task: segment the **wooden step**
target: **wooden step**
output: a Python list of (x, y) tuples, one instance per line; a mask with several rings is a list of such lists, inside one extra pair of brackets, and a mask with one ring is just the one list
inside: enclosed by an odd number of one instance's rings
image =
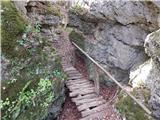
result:
[(84, 77), (80, 74), (68, 74), (68, 77)]
[(99, 112), (108, 108), (109, 110), (108, 106), (109, 107), (108, 103), (104, 103), (106, 104), (103, 104), (92, 109), (89, 109), (81, 112), (82, 116), (83, 117), (93, 114), (97, 112)]
[(92, 85), (86, 85), (80, 88), (79, 86), (71, 87), (72, 86), (69, 87), (70, 91), (74, 91), (84, 89), (90, 88), (95, 89)]
[(64, 69), (65, 72), (69, 71), (73, 70), (71, 71), (76, 70), (74, 67), (69, 67)]
[(70, 84), (66, 84), (67, 86), (73, 88), (71, 87), (75, 87), (78, 86), (79, 88), (84, 86), (87, 85), (94, 86), (88, 82), (83, 82), (85, 83), (78, 83)]
[(66, 71), (67, 74), (76, 74), (81, 73), (79, 71), (75, 70), (69, 70), (71, 71)]
[(69, 95), (71, 98), (71, 99), (76, 105), (78, 109), (78, 111), (80, 111), (83, 118), (79, 119), (82, 120), (102, 120), (104, 115), (105, 115), (107, 110), (110, 109), (107, 107), (109, 107), (105, 100), (104, 100), (102, 96), (98, 96), (95, 92), (95, 88), (93, 84), (89, 80), (85, 79), (83, 75), (75, 68), (65, 63), (65, 60), (63, 64), (62, 63), (65, 72), (68, 76), (68, 80), (66, 81), (66, 85), (68, 88), (70, 92)]
[(91, 102), (95, 101), (99, 101), (103, 100), (103, 97), (97, 97), (99, 98), (94, 98), (86, 99), (76, 100), (75, 102), (77, 106), (81, 105), (82, 104)]
[(69, 77), (66, 79), (70, 80), (77, 79), (83, 78), (82, 79), (85, 77), (81, 76), (74, 76), (73, 77)]
[(93, 86), (93, 84), (92, 84), (88, 81), (82, 80), (84, 81), (80, 81), (77, 79), (73, 80), (70, 80), (74, 82), (66, 82), (66, 85), (70, 86), (79, 85), (84, 85), (89, 84)]
[(86, 89), (82, 91), (78, 90), (80, 91), (74, 91), (69, 94), (71, 96), (69, 97), (74, 97), (79, 95), (83, 95), (91, 93), (94, 93), (95, 91), (91, 89), (86, 90), (88, 89)]
[(78, 79), (76, 80), (69, 80), (65, 82), (68, 84), (80, 83), (85, 82), (91, 82), (89, 80), (83, 79)]
[(82, 118), (79, 120), (103, 120), (106, 114), (106, 113), (105, 109), (104, 111), (97, 112), (94, 114), (92, 114), (88, 116)]
[(72, 98), (72, 101), (75, 102), (77, 100), (87, 99), (92, 98), (98, 97), (98, 95), (91, 93), (92, 94), (88, 94), (83, 96), (79, 96), (75, 98)]
[(95, 107), (99, 105), (103, 104), (107, 101), (103, 100), (98, 100), (100, 101), (94, 101), (89, 103), (85, 103), (82, 105), (78, 106), (78, 110), (81, 111), (87, 109), (89, 109), (91, 107)]

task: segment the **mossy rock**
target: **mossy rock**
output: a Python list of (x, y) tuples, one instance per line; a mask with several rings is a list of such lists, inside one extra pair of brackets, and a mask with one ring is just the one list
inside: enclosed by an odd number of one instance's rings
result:
[(84, 50), (85, 48), (85, 40), (84, 36), (80, 33), (79, 33), (74, 30), (69, 34), (69, 37), (70, 41), (74, 42), (75, 43), (81, 48)]
[(116, 107), (118, 111), (122, 114), (122, 116), (126, 118), (126, 120), (153, 120), (150, 116), (146, 114), (144, 110), (137, 104), (136, 104), (132, 98), (121, 92), (120, 93), (118, 97), (118, 99), (116, 103)]
[(24, 20), (22, 16), (20, 16), (20, 15), (14, 6), (11, 1), (2, 1), (2, 8), (4, 11), (3, 13), (2, 11), (1, 18), (2, 23), (1, 26), (2, 44), (2, 51), (6, 56), (11, 57), (15, 56), (15, 48), (17, 43), (16, 42), (17, 40), (24, 30), (26, 25), (26, 21)]
[(56, 4), (53, 5), (48, 2), (46, 12), (46, 14), (50, 14), (60, 17), (62, 17), (61, 10), (60, 12), (60, 7)]

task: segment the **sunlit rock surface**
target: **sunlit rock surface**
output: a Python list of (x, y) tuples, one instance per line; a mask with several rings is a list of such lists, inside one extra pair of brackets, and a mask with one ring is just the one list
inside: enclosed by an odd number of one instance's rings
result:
[(151, 58), (147, 61), (141, 65), (136, 69), (130, 72), (130, 77), (132, 86), (135, 87), (148, 87), (146, 88), (150, 89), (151, 93), (150, 97), (149, 104), (153, 111), (153, 115), (159, 119), (160, 117), (160, 82), (160, 47), (160, 30), (157, 30), (157, 31), (150, 34), (146, 37), (145, 42), (145, 48), (146, 52)]
[(132, 69), (146, 61), (148, 58), (144, 50), (144, 41), (147, 35), (151, 32), (158, 29), (159, 21), (159, 14), (160, 8), (152, 2), (136, 1), (113, 1), (104, 0), (100, 1), (91, 1), (88, 3), (85, 1), (81, 1), (79, 5), (81, 5), (82, 9), (72, 10), (75, 12), (70, 12), (69, 19), (69, 26), (74, 27), (83, 32), (86, 37), (85, 47), (87, 52), (95, 59), (100, 63), (105, 66), (110, 66), (105, 68), (112, 73), (119, 81), (127, 81), (128, 76), (128, 72)]

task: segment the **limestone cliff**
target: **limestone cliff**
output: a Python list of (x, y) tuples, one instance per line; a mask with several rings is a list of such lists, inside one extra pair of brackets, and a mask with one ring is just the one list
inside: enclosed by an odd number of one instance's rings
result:
[[(78, 3), (72, 3), (73, 7), (70, 11), (69, 18), (69, 22), (68, 26), (73, 27), (79, 31), (84, 35), (85, 39), (84, 44), (84, 48), (87, 52), (113, 75), (117, 79), (123, 83), (127, 83), (130, 81), (132, 87), (140, 87), (149, 89), (151, 93), (148, 95), (151, 97), (147, 101), (154, 115), (158, 120), (160, 117), (160, 105), (159, 107), (160, 101), (159, 89), (160, 81), (160, 62), (159, 57), (160, 49), (159, 42), (160, 38), (159, 37), (160, 33), (158, 29), (160, 28), (160, 2), (158, 1), (110, 1), (106, 0), (98, 1), (88, 1), (82, 0)], [(91, 79), (92, 77), (92, 67), (88, 67)], [(110, 79), (108, 78), (103, 78), (104, 79)]]

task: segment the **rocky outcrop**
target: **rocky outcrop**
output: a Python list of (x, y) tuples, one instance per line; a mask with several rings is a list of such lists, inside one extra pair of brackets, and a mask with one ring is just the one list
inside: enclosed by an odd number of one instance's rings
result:
[[(22, 59), (18, 58), (16, 62), (10, 61), (3, 56), (2, 60), (3, 66), (2, 65), (3, 79), (5, 79), (10, 80), (9, 75), (12, 74), (12, 69), (15, 69), (17, 71), (22, 69), (24, 75), (23, 76), (23, 80), (21, 80), (16, 84), (17, 83), (13, 84), (15, 85), (17, 89), (22, 89), (17, 85), (18, 83), (22, 86), (26, 82), (24, 81), (25, 77), (29, 72), (24, 72), (23, 69), (25, 69), (23, 64), (33, 67), (32, 70), (34, 71), (32, 75), (30, 75), (34, 81), (38, 81), (40, 77), (44, 77), (48, 78), (45, 75), (41, 76), (39, 75), (46, 71), (46, 75), (51, 75), (52, 72), (52, 75), (54, 70), (58, 70), (59, 74), (61, 71), (61, 67), (60, 58), (55, 56), (57, 56), (54, 47), (54, 40), (58, 40), (59, 38), (59, 32), (56, 32), (60, 24), (61, 24), (62, 18), (61, 14), (55, 3), (56, 2), (34, 1), (23, 1), (19, 2), (13, 1), (14, 5), (19, 12), (24, 15), (27, 20), (31, 25), (29, 25), (25, 28), (27, 29), (20, 40), (22, 47), (25, 41), (26, 42), (24, 46), (29, 49), (32, 49), (31, 53), (36, 52), (36, 54), (33, 54), (29, 60), (25, 58), (24, 60), (23, 58), (23, 63), (18, 63), (23, 67), (17, 67), (18, 61)], [(42, 108), (38, 105), (37, 110), (38, 111), (32, 111), (28, 108), (33, 108), (28, 106), (26, 110), (27, 114), (23, 115), (18, 119), (42, 119), (51, 120), (56, 119), (60, 112), (62, 108), (62, 104), (64, 103), (65, 99), (65, 95), (64, 78), (57, 78), (55, 74), (54, 77), (53, 77), (48, 79), (52, 79), (54, 78), (53, 83), (53, 91), (50, 91), (51, 93), (53, 92), (54, 94), (53, 102), (49, 105), (48, 111), (47, 111), (46, 107)], [(46, 96), (44, 95), (42, 96), (44, 97), (39, 100), (38, 98), (35, 104), (39, 104), (38, 102), (42, 102), (46, 105), (44, 98), (48, 99), (52, 99), (50, 93), (48, 92)], [(8, 92), (13, 95), (8, 97), (10, 97), (14, 96), (14, 94), (18, 95), (17, 90), (12, 93)], [(17, 64), (15, 66), (11, 66), (14, 62), (15, 63)], [(9, 90), (13, 90), (10, 86)], [(44, 65), (41, 68), (40, 65)], [(32, 118), (33, 115), (36, 118)], [(35, 74), (36, 78), (33, 77)], [(20, 74), (22, 73), (18, 74), (16, 75), (22, 75)], [(45, 56), (45, 59), (42, 58)], [(26, 77), (27, 81), (29, 80)], [(2, 92), (3, 96), (5, 95)], [(35, 84), (38, 82), (34, 82)], [(30, 115), (30, 113), (34, 114)], [(32, 44), (32, 46), (29, 45)], [(36, 71), (33, 70), (36, 69)], [(34, 107), (33, 110), (35, 109)]]
[(26, 16), (27, 12), (26, 8), (25, 8), (27, 5), (27, 1), (23, 2), (25, 1), (13, 1), (14, 4), (16, 8), (22, 15)]
[[(95, 59), (100, 63), (109, 71), (120, 81), (127, 81), (128, 77), (128, 72), (132, 69), (141, 64), (148, 59), (143, 46), (145, 38), (147, 34), (153, 31), (158, 29), (158, 20), (160, 8), (151, 2), (135, 1), (108, 1), (102, 0), (104, 1), (93, 1), (88, 4), (84, 1), (84, 6), (88, 5), (88, 9), (83, 9), (83, 3), (82, 8), (77, 10), (73, 9), (76, 14), (70, 13), (70, 19), (69, 26), (73, 26), (84, 33), (86, 37), (85, 47), (87, 52)], [(86, 26), (90, 29), (88, 33), (84, 32), (85, 27), (82, 26)], [(88, 36), (92, 36), (93, 40), (88, 39)]]
[(145, 40), (145, 50), (148, 55), (149, 56), (151, 57), (148, 61), (141, 65), (135, 70), (131, 71), (130, 76), (131, 82), (134, 88), (135, 87), (142, 87), (140, 86), (146, 87), (151, 91), (149, 103), (150, 106), (153, 110), (153, 114), (158, 120), (160, 117), (160, 93), (159, 95), (160, 91), (160, 30), (157, 31), (152, 33), (147, 36)]
[[(101, 0), (103, 1), (90, 1), (89, 3), (82, 1), (81, 8), (76, 9), (72, 9), (72, 12), (70, 12), (69, 20), (70, 20), (68, 25), (77, 29), (83, 32), (86, 39), (84, 43), (85, 45), (85, 50), (107, 70), (118, 80), (124, 83), (127, 83), (129, 79), (133, 87), (141, 86), (142, 88), (147, 86), (147, 89), (150, 89), (151, 92), (150, 97), (149, 104), (153, 111), (154, 116), (159, 119), (160, 107), (160, 101), (159, 90), (160, 80), (159, 76), (160, 72), (159, 67), (160, 69), (159, 54), (160, 56), (159, 41), (159, 31), (153, 33), (149, 35), (148, 34), (159, 29), (160, 25), (160, 12), (159, 1), (113, 1)], [(93, 67), (89, 64), (88, 70), (91, 78), (94, 78)], [(85, 32), (85, 27), (82, 26), (87, 26), (90, 30), (89, 32)], [(102, 78), (107, 80), (110, 78), (104, 77)]]

